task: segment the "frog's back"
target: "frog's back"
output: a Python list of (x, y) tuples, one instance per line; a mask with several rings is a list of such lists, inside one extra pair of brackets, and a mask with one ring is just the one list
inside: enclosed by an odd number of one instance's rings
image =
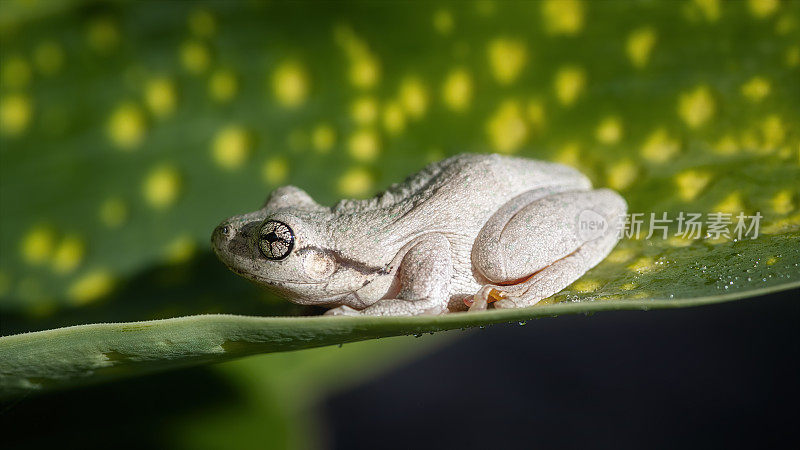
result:
[[(420, 206), (427, 201), (440, 197), (444, 200), (459, 203), (466, 201), (473, 205), (475, 200), (483, 200), (493, 204), (499, 201), (507, 200), (529, 190), (556, 185), (568, 184), (590, 188), (590, 182), (577, 170), (560, 164), (495, 154), (461, 154), (429, 165), (401, 182), (392, 185), (384, 192), (370, 199), (364, 200), (342, 200), (333, 208), (336, 213), (355, 213), (386, 208), (403, 210)], [(451, 195), (460, 196), (453, 199)]]
[(492, 154), (488, 155), (462, 155), (453, 159), (453, 164), (448, 170), (454, 171), (448, 182), (453, 192), (461, 194), (457, 200), (447, 192), (431, 197), (432, 203), (437, 203), (434, 198), (441, 195), (442, 201), (460, 205), (461, 211), (472, 211), (477, 222), (486, 221), (498, 208), (511, 199), (527, 191), (555, 187), (568, 186), (572, 189), (589, 189), (592, 185), (585, 176), (573, 168), (559, 164), (503, 155)]
[(393, 216), (398, 218), (391, 228), (398, 235), (406, 236), (431, 231), (471, 235), (477, 232), (498, 208), (511, 199), (530, 190), (567, 186), (571, 190), (589, 189), (591, 185), (588, 179), (577, 170), (559, 164), (493, 154), (461, 154), (430, 165), (397, 185), (392, 186), (387, 192), (376, 198), (384, 207), (383, 211), (391, 210)]
[(471, 189), (476, 193), (481, 192), (493, 200), (504, 199), (509, 199), (529, 190), (558, 185), (572, 185), (587, 189), (591, 187), (591, 183), (585, 176), (575, 169), (561, 164), (524, 158), (494, 154), (463, 154), (442, 161), (443, 169), (443, 182), (454, 180), (462, 180), (467, 179), (473, 184)]

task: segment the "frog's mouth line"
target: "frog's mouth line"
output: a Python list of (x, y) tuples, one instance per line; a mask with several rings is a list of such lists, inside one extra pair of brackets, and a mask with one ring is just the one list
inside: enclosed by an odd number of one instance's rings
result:
[(245, 278), (266, 283), (273, 285), (316, 285), (323, 284), (323, 281), (317, 282), (297, 282), (274, 279), (264, 277), (248, 272), (243, 269), (239, 269), (229, 266), (227, 267), (235, 273)]
[(322, 306), (329, 305), (335, 305), (344, 298), (350, 295), (354, 295), (356, 299), (363, 304), (356, 291), (350, 291), (338, 293), (323, 297), (316, 296), (312, 298), (307, 302), (298, 302), (301, 298), (294, 295), (287, 294), (293, 291), (293, 287), (313, 285), (324, 285), (327, 281), (311, 282), (295, 282), (272, 279), (252, 274), (240, 269), (228, 266), (231, 271), (249, 280), (268, 284), (270, 288), (286, 292), (283, 296), (296, 303), (302, 304)]

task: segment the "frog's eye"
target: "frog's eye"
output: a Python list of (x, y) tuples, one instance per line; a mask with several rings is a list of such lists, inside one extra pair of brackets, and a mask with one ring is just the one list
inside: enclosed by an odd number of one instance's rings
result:
[(293, 249), (295, 238), (294, 233), (288, 225), (282, 222), (273, 220), (268, 220), (263, 223), (260, 230), (258, 242), (259, 249), (263, 256), (270, 260), (280, 260), (286, 258)]

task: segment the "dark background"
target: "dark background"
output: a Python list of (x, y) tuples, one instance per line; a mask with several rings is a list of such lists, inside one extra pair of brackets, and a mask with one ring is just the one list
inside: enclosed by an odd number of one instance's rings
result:
[[(531, 321), (525, 325), (499, 325), (469, 333), (430, 354), (327, 399), (322, 406), (322, 419), (331, 448), (460, 448), (558, 447), (599, 448), (770, 448), (792, 446), (797, 437), (798, 369), (800, 289), (762, 297), (697, 308), (643, 312), (610, 312)], [(223, 400), (228, 394), (212, 372), (199, 368), (168, 373), (26, 399), (3, 406), (0, 416), (2, 448), (31, 448), (47, 446), (70, 448), (152, 447), (159, 440), (151, 433), (166, 408), (179, 412), (198, 408), (215, 397)]]
[(328, 400), (326, 409), (335, 448), (367, 448), (383, 436), (392, 436), (381, 445), (385, 448), (490, 448), (494, 447), (663, 448), (771, 448), (797, 439), (799, 321), (800, 317), (799, 289), (748, 300), (690, 309), (649, 312), (615, 312), (584, 316), (563, 316), (553, 320), (538, 320), (523, 326), (506, 325), (492, 327), (466, 337), (443, 350)]

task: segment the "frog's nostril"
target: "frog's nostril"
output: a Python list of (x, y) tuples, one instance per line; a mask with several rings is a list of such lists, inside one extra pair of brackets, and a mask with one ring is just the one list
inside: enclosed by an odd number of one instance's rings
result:
[(217, 226), (214, 231), (212, 237), (212, 241), (216, 245), (222, 245), (227, 242), (232, 238), (233, 231), (233, 227), (228, 224)]

